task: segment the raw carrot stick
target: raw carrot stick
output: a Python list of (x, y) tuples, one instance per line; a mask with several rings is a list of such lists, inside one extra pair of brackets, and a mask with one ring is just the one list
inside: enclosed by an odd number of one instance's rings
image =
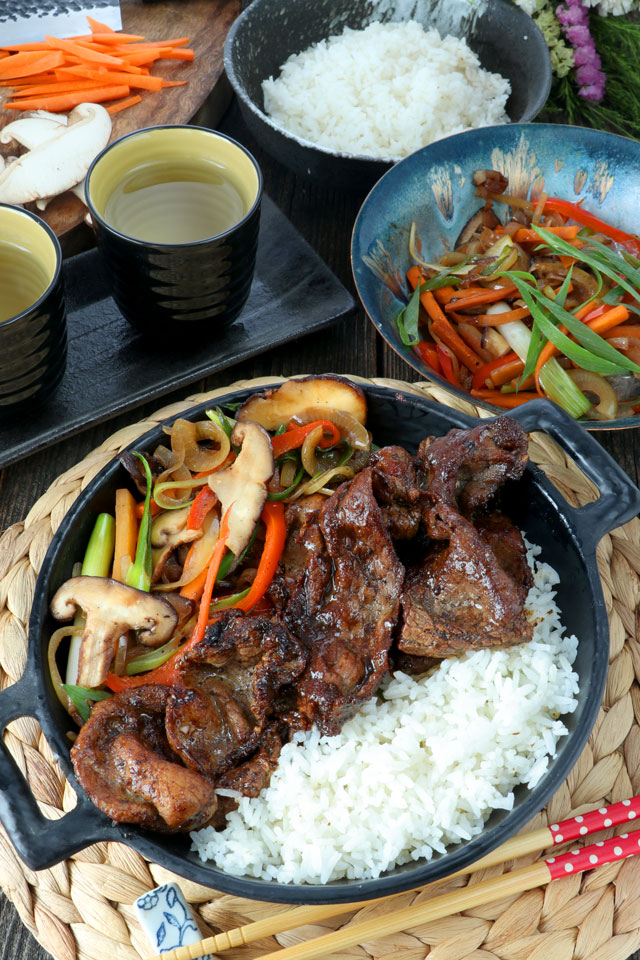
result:
[(124, 98), (130, 94), (129, 86), (110, 86), (95, 89), (38, 98), (24, 98), (14, 102), (4, 103), (5, 108), (20, 110), (27, 110), (44, 109), (53, 112), (60, 112), (72, 109), (80, 103), (87, 102), (100, 102)]
[(50, 52), (50, 48), (45, 41), (40, 41), (36, 42), (29, 42), (5, 45), (1, 48), (5, 51), (16, 52), (38, 51), (45, 52)]
[(180, 37), (180, 38), (161, 40), (145, 41), (147, 42), (136, 43), (136, 49), (141, 50), (145, 48), (178, 47), (187, 45), (190, 41), (190, 37)]
[(185, 80), (181, 81), (170, 81), (162, 80), (162, 88), (173, 87), (185, 85), (189, 82)]
[(188, 61), (193, 61), (195, 57), (195, 54), (193, 50), (189, 48), (169, 48), (167, 51), (162, 53), (162, 59), (168, 59)]
[(45, 38), (48, 44), (52, 49), (62, 51), (76, 56), (82, 61), (90, 61), (118, 67), (122, 66), (122, 61), (116, 57), (96, 51), (91, 50), (77, 44), (72, 41), (53, 37), (48, 34)]
[(72, 80), (40, 84), (31, 84), (19, 90), (14, 89), (12, 93), (12, 98), (31, 97), (43, 94), (47, 96), (60, 93), (65, 93), (84, 90), (98, 89), (102, 86), (100, 82), (96, 80), (77, 80)]
[(126, 557), (130, 563), (135, 559), (138, 533), (138, 523), (136, 513), (136, 502), (130, 491), (126, 488), (116, 489), (115, 504), (115, 535), (114, 558), (112, 573), (112, 578), (123, 583), (126, 572), (123, 568)]
[[(580, 228), (577, 224), (572, 226), (562, 226), (545, 228), (549, 232), (562, 239), (570, 241), (575, 239)], [(544, 242), (535, 230), (522, 227), (515, 231), (513, 238), (515, 242), (522, 243), (535, 242), (540, 243)]]
[(57, 51), (48, 54), (34, 53), (16, 54), (0, 62), (0, 83), (5, 83), (6, 80), (35, 75), (59, 67), (64, 61), (63, 52)]
[(116, 33), (116, 31), (105, 23), (103, 23), (88, 15), (86, 17), (89, 27), (92, 32), (101, 33)]
[(125, 83), (133, 88), (141, 88), (156, 91), (161, 91), (163, 84), (163, 80), (159, 77), (144, 75), (134, 75), (113, 71), (109, 71), (105, 74), (101, 74), (90, 69), (86, 71), (87, 75), (90, 79), (97, 80), (103, 79), (105, 83)]
[(157, 60), (162, 58), (163, 54), (161, 49), (156, 48), (154, 51), (140, 51), (136, 53), (122, 53), (121, 56), (122, 62), (132, 66), (144, 66), (148, 64), (152, 64)]
[(110, 104), (106, 109), (111, 116), (121, 111), (142, 101), (142, 97), (138, 95), (134, 95), (122, 101)]
[(458, 311), (508, 298), (517, 292), (516, 287), (512, 285), (508, 286), (495, 288), (469, 288), (473, 291), (469, 293), (465, 290), (458, 290), (455, 295), (445, 306), (445, 311), (455, 310)]
[(103, 44), (127, 44), (132, 42), (146, 40), (143, 35), (130, 34), (112, 31), (110, 32), (104, 31), (100, 32), (96, 32), (89, 35), (72, 38), (76, 41), (91, 42), (95, 42)]
[(535, 392), (520, 392), (516, 394), (504, 394), (497, 390), (483, 389), (471, 389), (470, 393), (472, 397), (485, 400), (497, 406), (507, 408), (513, 408), (538, 397)]

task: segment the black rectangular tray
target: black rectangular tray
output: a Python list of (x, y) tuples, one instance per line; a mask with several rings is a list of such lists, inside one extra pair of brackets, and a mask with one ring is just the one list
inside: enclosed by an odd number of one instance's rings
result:
[(192, 336), (193, 343), (179, 342), (188, 336), (153, 341), (137, 333), (123, 317), (110, 296), (96, 249), (75, 256), (64, 262), (69, 339), (69, 355), (65, 375), (56, 393), (39, 410), (0, 423), (0, 467), (6, 466), (101, 421), (258, 354), (273, 347), (326, 327), (349, 313), (356, 306), (350, 294), (270, 199), (264, 196), (256, 268), (250, 296), (238, 320), (227, 330), (206, 341)]

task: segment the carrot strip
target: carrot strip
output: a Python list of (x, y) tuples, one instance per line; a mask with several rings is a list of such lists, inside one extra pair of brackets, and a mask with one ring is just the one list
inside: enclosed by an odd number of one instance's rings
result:
[(183, 81), (170, 81), (162, 80), (162, 88), (173, 87), (185, 85), (189, 82), (185, 80)]
[(440, 304), (444, 304), (450, 301), (457, 291), (457, 289), (452, 286), (446, 286), (434, 291), (434, 295), (436, 299)]
[(193, 61), (195, 57), (194, 49), (186, 48), (169, 48), (167, 51), (162, 53), (162, 59), (168, 59), (188, 61)]
[[(420, 301), (433, 323), (431, 331), (434, 339), (439, 338), (449, 347), (461, 363), (465, 365), (469, 370), (474, 371), (482, 364), (482, 360), (475, 353), (462, 339), (454, 329), (440, 307), (431, 291), (426, 291), (420, 294)], [(420, 271), (410, 268), (406, 275), (414, 290), (420, 281)]]
[(132, 563), (136, 554), (138, 532), (138, 525), (136, 513), (136, 501), (127, 488), (116, 489), (115, 504), (115, 536), (114, 557), (112, 573), (112, 578), (124, 583), (126, 572), (123, 568), (123, 562), (127, 557)]
[(13, 99), (24, 97), (35, 96), (42, 94), (47, 95), (85, 90), (97, 89), (103, 86), (98, 80), (77, 80), (71, 80), (40, 84), (33, 84), (26, 86), (20, 90), (14, 90), (12, 94)]
[(185, 46), (190, 42), (190, 37), (180, 37), (180, 38), (161, 40), (156, 40), (137, 43), (135, 49), (138, 50), (157, 48), (167, 47), (171, 48)]
[(1, 48), (5, 51), (18, 52), (26, 52), (33, 51), (50, 52), (50, 48), (45, 41), (40, 41), (36, 42), (29, 42), (5, 45)]
[[(540, 375), (542, 368), (551, 358), (560, 353), (559, 349), (549, 340), (543, 347), (539, 355), (534, 372), (534, 377), (537, 394), (542, 397), (545, 395), (540, 383)], [(568, 330), (563, 324), (558, 328), (563, 334), (567, 334)]]
[(520, 307), (498, 314), (483, 314), (473, 315), (465, 317), (465, 321), (476, 324), (480, 326), (499, 326), (503, 324), (526, 318), (530, 315), (530, 310), (526, 307)]
[(112, 104), (106, 108), (109, 114), (113, 115), (142, 101), (142, 97), (139, 95), (134, 95), (122, 101)]
[[(579, 231), (580, 227), (576, 225), (570, 226), (544, 227), (549, 232), (562, 239), (570, 241), (575, 239)], [(544, 243), (544, 242), (534, 229), (522, 228), (517, 229), (512, 239), (517, 243), (527, 243), (531, 242)]]
[(592, 331), (600, 335), (605, 332), (615, 328), (629, 318), (629, 313), (627, 309), (624, 305), (617, 305), (600, 316), (587, 322), (587, 324)]
[[(524, 364), (514, 352), (505, 356), (493, 359), (482, 365), (475, 371), (472, 381), (472, 387), (475, 389), (483, 388), (487, 380), (491, 379), (495, 387), (501, 385), (514, 377), (524, 368)], [(496, 378), (507, 369), (507, 375), (502, 376), (499, 384)], [(520, 368), (516, 368), (518, 364)]]
[(85, 42), (95, 42), (103, 44), (128, 44), (132, 42), (146, 40), (143, 35), (130, 34), (112, 31), (110, 32), (104, 31), (100, 32), (96, 31), (88, 35), (75, 37), (73, 38), (76, 42), (81, 40)]
[[(150, 508), (151, 516), (154, 517), (160, 513), (163, 508), (159, 506), (152, 497), (150, 504)], [(142, 518), (144, 511), (145, 504), (144, 501), (140, 501), (140, 502), (136, 504), (136, 516), (140, 519)]]
[(537, 394), (532, 392), (524, 393), (522, 391), (516, 394), (504, 394), (497, 390), (483, 389), (471, 389), (470, 394), (473, 397), (487, 401), (497, 406), (507, 408), (513, 408), (531, 400), (537, 398)]
[(86, 17), (89, 27), (92, 32), (101, 33), (116, 33), (116, 31), (105, 23), (103, 23), (88, 15)]
[(215, 547), (208, 567), (198, 614), (196, 626), (191, 637), (183, 649), (190, 649), (201, 641), (204, 635), (208, 620), (210, 603), (217, 575), (226, 547), (226, 543), (229, 536), (229, 524), (233, 503), (227, 509), (221, 522), (218, 540)]
[(445, 311), (466, 309), (477, 306), (498, 301), (503, 299), (507, 299), (517, 292), (517, 288), (513, 285), (496, 288), (469, 288), (472, 292), (468, 294), (467, 290), (460, 290), (456, 291), (455, 295), (445, 306)]
[(129, 95), (130, 91), (128, 86), (112, 86), (106, 87), (39, 98), (25, 98), (18, 101), (5, 103), (4, 107), (11, 109), (24, 110), (46, 109), (52, 112), (59, 112), (69, 110), (83, 102), (99, 102), (120, 99)]
[(640, 325), (627, 324), (615, 327), (607, 331), (607, 339), (614, 337), (624, 336), (632, 338), (640, 338)]
[(284, 504), (280, 502), (266, 502), (262, 512), (262, 519), (266, 527), (265, 541), (262, 555), (258, 567), (256, 575), (246, 597), (234, 604), (234, 609), (238, 609), (248, 612), (263, 598), (272, 581), (280, 560), (284, 548), (286, 537), (286, 528)]
[[(64, 61), (63, 52), (57, 51), (49, 54), (17, 54), (0, 62), (0, 83), (5, 83), (6, 80), (35, 75), (52, 69), (61, 65)], [(27, 60), (19, 59), (26, 56)]]
[(142, 66), (148, 64), (153, 64), (156, 60), (161, 59), (163, 55), (161, 50), (157, 49), (154, 51), (141, 51), (137, 53), (128, 54), (122, 53), (121, 57), (123, 64), (127, 64), (133, 66)]
[(45, 38), (49, 46), (55, 50), (59, 50), (76, 56), (82, 61), (90, 61), (112, 66), (122, 66), (122, 61), (116, 57), (97, 51), (89, 49), (85, 46), (81, 46), (73, 41), (53, 37), (48, 34)]
[(107, 83), (124, 83), (133, 88), (141, 88), (156, 91), (162, 90), (163, 82), (162, 78), (153, 76), (141, 75), (141, 76), (113, 71), (107, 71), (104, 75), (90, 69), (89, 68), (86, 72), (88, 78), (96, 80), (102, 79)]

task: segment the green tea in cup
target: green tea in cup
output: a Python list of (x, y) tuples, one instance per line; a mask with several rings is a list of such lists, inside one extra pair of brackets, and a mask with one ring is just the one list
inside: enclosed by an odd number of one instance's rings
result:
[(21, 207), (0, 203), (0, 418), (20, 416), (35, 403), (49, 401), (64, 374), (67, 349), (67, 331), (62, 272), (62, 252), (56, 236), (43, 220)]
[(34, 257), (31, 251), (17, 242), (6, 241), (0, 237), (0, 322), (4, 322), (24, 312), (42, 297), (50, 283), (51, 275), (44, 263)]
[(186, 243), (203, 240), (225, 232), (237, 224), (245, 215), (247, 207), (244, 197), (232, 181), (230, 175), (217, 164), (202, 157), (186, 157), (178, 161), (156, 161), (144, 163), (130, 171), (116, 187), (107, 200), (104, 212), (104, 220), (120, 232), (138, 240), (160, 243)]
[(171, 347), (178, 344), (181, 349), (194, 342), (183, 330), (198, 324), (198, 336), (214, 335), (236, 319), (249, 295), (256, 258), (263, 179), (257, 163), (245, 147), (217, 131), (190, 125), (169, 125), (140, 129), (109, 144), (94, 160), (86, 177), (86, 197), (104, 269), (114, 299), (125, 318), (138, 329)]

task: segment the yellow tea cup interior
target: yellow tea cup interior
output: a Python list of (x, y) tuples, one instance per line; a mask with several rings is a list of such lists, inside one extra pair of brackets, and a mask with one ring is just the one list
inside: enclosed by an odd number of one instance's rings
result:
[(144, 242), (164, 244), (185, 244), (208, 239), (224, 233), (240, 222), (252, 207), (258, 195), (259, 176), (250, 158), (234, 144), (217, 134), (194, 127), (162, 127), (143, 131), (112, 145), (98, 160), (90, 173), (88, 191), (95, 210), (106, 224), (124, 235)]
[(0, 205), (0, 323), (5, 322), (25, 312), (41, 298), (54, 279), (57, 265), (57, 253), (49, 235), (40, 225), (22, 210)]

